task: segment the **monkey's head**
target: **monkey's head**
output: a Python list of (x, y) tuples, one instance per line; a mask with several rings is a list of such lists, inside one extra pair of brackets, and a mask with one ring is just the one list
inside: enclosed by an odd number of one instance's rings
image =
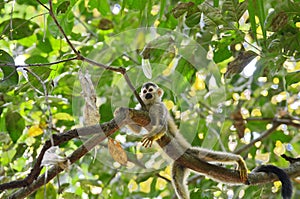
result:
[(150, 82), (146, 82), (148, 83), (144, 83), (141, 89), (141, 91), (140, 96), (145, 104), (145, 105), (149, 105), (153, 104), (157, 102), (161, 102), (161, 98), (163, 94), (163, 90), (154, 83)]

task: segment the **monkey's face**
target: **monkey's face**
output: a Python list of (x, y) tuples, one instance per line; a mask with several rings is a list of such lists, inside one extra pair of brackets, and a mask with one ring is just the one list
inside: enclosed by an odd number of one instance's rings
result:
[(156, 102), (160, 102), (161, 101), (161, 97), (163, 93), (162, 89), (161, 89), (155, 84), (151, 82), (147, 82), (142, 86), (140, 96), (145, 104), (147, 105), (152, 104)]

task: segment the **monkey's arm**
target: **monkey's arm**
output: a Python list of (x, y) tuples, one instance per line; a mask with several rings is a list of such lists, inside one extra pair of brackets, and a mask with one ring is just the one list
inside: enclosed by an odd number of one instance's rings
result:
[(140, 132), (142, 128), (142, 127), (136, 124), (127, 124), (127, 126), (132, 132), (136, 133), (140, 133)]
[(164, 134), (167, 130), (167, 123), (168, 115), (168, 111), (163, 103), (158, 103), (153, 105), (152, 105), (149, 110), (149, 116), (151, 121), (149, 125), (146, 126), (146, 129), (150, 132), (146, 135), (145, 135), (141, 141), (143, 146), (146, 147), (151, 147), (153, 141), (160, 139)]

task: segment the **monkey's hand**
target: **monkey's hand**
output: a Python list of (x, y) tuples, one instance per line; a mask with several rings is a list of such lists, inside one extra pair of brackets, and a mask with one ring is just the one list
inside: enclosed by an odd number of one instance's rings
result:
[(146, 149), (147, 148), (152, 146), (153, 141), (155, 141), (161, 138), (164, 134), (163, 132), (155, 134), (151, 133), (153, 134), (149, 133), (149, 134), (144, 136), (141, 141), (142, 143), (142, 147), (143, 145)]
[(238, 161), (238, 163), (240, 175), (241, 180), (246, 184), (249, 184), (248, 177), (247, 168), (246, 164), (242, 158)]

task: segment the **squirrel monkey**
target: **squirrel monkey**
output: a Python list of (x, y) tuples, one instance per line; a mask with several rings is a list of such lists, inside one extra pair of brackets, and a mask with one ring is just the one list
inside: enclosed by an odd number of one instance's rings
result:
[[(166, 136), (170, 137), (177, 150), (183, 153), (185, 152), (194, 157), (203, 161), (210, 162), (219, 162), (224, 163), (235, 162), (237, 163), (241, 181), (248, 184), (247, 166), (241, 156), (232, 153), (213, 151), (198, 147), (191, 146), (179, 132), (175, 123), (161, 99), (163, 95), (163, 90), (154, 83), (150, 82), (146, 82), (141, 89), (140, 96), (146, 106), (146, 110), (149, 112), (150, 122), (145, 128), (149, 133), (142, 138), (141, 142), (144, 147), (151, 147), (152, 143), (162, 138), (162, 136)], [(175, 154), (173, 158), (175, 160), (172, 166), (172, 184), (179, 199), (190, 199), (186, 183), (185, 181), (189, 173), (189, 169), (181, 165), (179, 161), (176, 161)], [(292, 186), (288, 176), (283, 170), (271, 165), (266, 165), (258, 168), (255, 172), (264, 172), (277, 174), (282, 183), (282, 194), (284, 199), (288, 199), (291, 198), (292, 190)], [(136, 133), (140, 133), (141, 127), (132, 123), (127, 125), (130, 129)], [(163, 150), (169, 150), (165, 146)], [(170, 154), (170, 149), (167, 153)]]

